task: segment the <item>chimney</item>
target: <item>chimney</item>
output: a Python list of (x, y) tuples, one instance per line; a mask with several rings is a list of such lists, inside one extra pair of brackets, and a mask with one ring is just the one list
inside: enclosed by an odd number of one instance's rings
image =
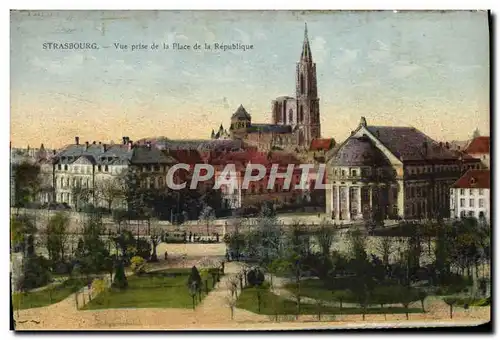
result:
[(128, 141), (128, 150), (130, 151), (132, 148), (132, 142)]
[(98, 143), (100, 146), (102, 144), (100, 140)]
[(151, 143), (152, 142), (148, 141), (146, 143), (148, 149), (151, 150)]
[(80, 139), (77, 135), (75, 138), (75, 144), (78, 145), (79, 145), (79, 141)]
[(86, 140), (85, 145), (86, 143), (85, 150), (87, 150), (89, 146), (89, 142), (87, 141)]
[(96, 143), (96, 141), (93, 141), (92, 144), (95, 145)]
[(106, 144), (102, 144), (102, 151), (105, 152), (107, 151), (107, 145)]
[(446, 142), (445, 145), (446, 149), (450, 149), (450, 145), (449, 142)]
[(123, 144), (126, 145), (128, 141), (127, 142), (127, 137), (123, 136), (122, 139)]

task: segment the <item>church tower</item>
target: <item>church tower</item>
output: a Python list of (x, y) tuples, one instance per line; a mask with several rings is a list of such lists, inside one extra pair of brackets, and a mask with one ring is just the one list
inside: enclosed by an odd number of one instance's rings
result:
[(308, 147), (312, 140), (321, 136), (320, 124), (319, 101), (317, 89), (316, 64), (313, 62), (306, 24), (305, 27), (304, 38), (300, 60), (297, 64), (296, 71), (296, 90), (297, 112), (296, 123), (298, 130), (298, 145)]

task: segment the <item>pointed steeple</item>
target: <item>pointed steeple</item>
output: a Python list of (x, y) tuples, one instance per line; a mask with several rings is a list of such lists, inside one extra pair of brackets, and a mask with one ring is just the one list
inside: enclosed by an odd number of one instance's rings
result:
[(222, 122), (219, 128), (219, 131), (223, 131), (223, 127)]
[(307, 61), (312, 62), (312, 57), (310, 45), (308, 37), (307, 24), (306, 22), (305, 25), (304, 38), (301, 56), (301, 60), (303, 61)]
[(213, 139), (215, 138), (215, 134), (214, 129), (212, 129), (211, 136), (212, 140)]

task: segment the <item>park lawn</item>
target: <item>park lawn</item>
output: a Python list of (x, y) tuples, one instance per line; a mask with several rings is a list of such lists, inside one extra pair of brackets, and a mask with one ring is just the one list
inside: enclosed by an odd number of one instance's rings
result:
[[(297, 306), (294, 301), (288, 300), (274, 294), (267, 289), (261, 289), (261, 302), (260, 313), (258, 306), (257, 292), (256, 288), (245, 288), (238, 298), (236, 307), (250, 311), (258, 314), (271, 315), (296, 315), (297, 311)], [(321, 314), (335, 315), (336, 314), (362, 314), (362, 308), (349, 307), (345, 308), (333, 307), (301, 303), (300, 315), (314, 315), (321, 311)], [(390, 314), (417, 313), (422, 313), (421, 308), (410, 308), (407, 310), (402, 307), (369, 308), (366, 309), (365, 314)]]
[(58, 285), (52, 286), (46, 289), (32, 292), (20, 293), (13, 293), (13, 305), (14, 309), (24, 309), (41, 307), (53, 304), (61, 301), (87, 284), (87, 280), (83, 278), (77, 279), (69, 279)]
[[(139, 276), (133, 275), (128, 277), (128, 288), (124, 290), (109, 289), (103, 292), (82, 308), (83, 310), (94, 309), (121, 308), (192, 308), (192, 298), (189, 293), (187, 282), (191, 269), (182, 268), (176, 269), (174, 268)], [(201, 275), (203, 282), (208, 281), (209, 293), (213, 286), (213, 281), (211, 276), (201, 271)], [(204, 287), (202, 297), (206, 296), (206, 291)], [(172, 276), (162, 276), (168, 274)]]
[[(300, 290), (301, 296), (307, 297), (319, 300), (330, 301), (334, 301), (332, 291), (326, 288), (325, 287), (323, 281), (318, 279), (308, 279), (300, 281)], [(285, 284), (284, 288), (293, 293), (297, 293), (297, 284), (292, 282)], [(352, 302), (347, 300), (344, 302)]]

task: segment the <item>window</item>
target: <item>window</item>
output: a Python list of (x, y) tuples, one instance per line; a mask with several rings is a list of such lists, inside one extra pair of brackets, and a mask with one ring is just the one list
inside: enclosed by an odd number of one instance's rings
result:
[(480, 198), (478, 201), (478, 204), (479, 208), (484, 208), (484, 199)]
[(473, 217), (474, 216), (474, 212), (472, 211), (468, 211), (468, 215), (469, 217)]
[(465, 189), (460, 189), (460, 195), (465, 195)]
[(109, 171), (108, 165), (105, 165), (104, 171), (107, 172)]
[(460, 199), (460, 207), (465, 207), (465, 199)]
[(68, 169), (68, 165), (64, 165), (64, 170), (67, 171)]
[(342, 177), (345, 177), (346, 173), (346, 171), (344, 170), (342, 170)]
[(484, 195), (484, 189), (478, 189), (479, 196), (480, 195)]
[(102, 168), (101, 165), (98, 165), (98, 171), (101, 171)]
[(466, 215), (466, 211), (462, 210), (460, 213), (461, 218), (462, 217), (465, 217)]
[(352, 170), (352, 176), (356, 177), (357, 175), (357, 171), (356, 170)]
[(473, 189), (469, 189), (469, 195), (473, 195)]
[(469, 202), (469, 207), (473, 208), (474, 206), (474, 199), (470, 199)]

